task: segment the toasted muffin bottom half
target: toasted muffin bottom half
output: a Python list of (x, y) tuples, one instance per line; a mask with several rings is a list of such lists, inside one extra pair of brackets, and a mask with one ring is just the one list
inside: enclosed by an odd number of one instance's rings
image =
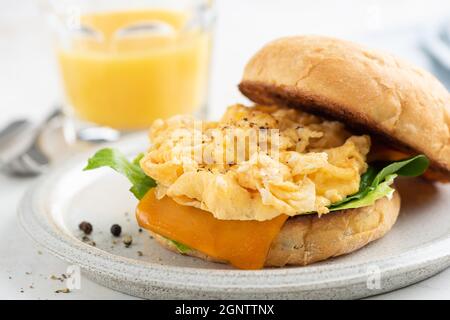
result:
[[(288, 219), (273, 242), (265, 261), (265, 267), (280, 267), (288, 265), (299, 265), (303, 266), (352, 252), (385, 235), (392, 227), (396, 221), (400, 210), (400, 196), (396, 190), (391, 199), (386, 198), (378, 199), (374, 205), (355, 209), (350, 209), (333, 212), (320, 217), (316, 214), (310, 215), (299, 215)], [(184, 254), (209, 261), (227, 263), (226, 261), (216, 259), (194, 249), (191, 249)], [(155, 239), (164, 247), (172, 251), (179, 253), (175, 245), (169, 240), (157, 234), (151, 232)]]

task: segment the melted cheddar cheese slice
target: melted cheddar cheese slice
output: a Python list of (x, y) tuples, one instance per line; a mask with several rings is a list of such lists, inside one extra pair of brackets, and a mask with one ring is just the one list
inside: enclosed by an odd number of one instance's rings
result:
[(163, 197), (160, 201), (156, 198), (154, 190), (150, 190), (137, 206), (136, 214), (139, 225), (160, 235), (179, 242), (217, 259), (228, 261), (232, 265), (241, 269), (259, 269), (263, 267), (271, 244), (280, 231), (288, 216), (281, 215), (271, 220), (263, 221), (251, 221), (221, 220), (214, 218), (211, 213), (194, 207), (180, 205), (168, 197)]

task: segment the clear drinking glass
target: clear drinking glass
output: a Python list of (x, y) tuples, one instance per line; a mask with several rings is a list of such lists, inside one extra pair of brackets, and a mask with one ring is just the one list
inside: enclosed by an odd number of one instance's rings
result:
[(214, 19), (213, 1), (201, 0), (49, 0), (45, 2), (51, 28), (55, 36), (55, 47), (65, 99), (65, 111), (77, 130), (97, 126), (109, 127), (121, 131), (131, 131), (145, 129), (157, 118), (166, 118), (173, 115), (190, 113), (205, 117), (207, 103), (212, 34)]

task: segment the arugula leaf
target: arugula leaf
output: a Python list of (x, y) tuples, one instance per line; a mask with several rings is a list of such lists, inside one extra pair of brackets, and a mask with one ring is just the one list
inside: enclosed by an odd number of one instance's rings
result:
[(343, 209), (355, 208), (372, 205), (377, 200), (385, 196), (391, 195), (394, 190), (389, 186), (397, 176), (404, 176), (413, 177), (418, 176), (424, 173), (428, 167), (429, 161), (427, 157), (423, 155), (419, 155), (414, 157), (392, 163), (380, 169), (380, 166), (370, 166), (366, 172), (361, 177), (359, 192), (329, 206), (330, 211), (342, 210)]
[(145, 174), (139, 165), (139, 161), (143, 158), (143, 154), (138, 155), (131, 163), (126, 157), (126, 156), (116, 149), (109, 148), (105, 148), (96, 152), (92, 157), (88, 159), (88, 163), (84, 169), (84, 171), (96, 169), (102, 167), (109, 167), (126, 176), (133, 186), (130, 189), (137, 199), (142, 199), (148, 190), (156, 186), (156, 182), (150, 177)]

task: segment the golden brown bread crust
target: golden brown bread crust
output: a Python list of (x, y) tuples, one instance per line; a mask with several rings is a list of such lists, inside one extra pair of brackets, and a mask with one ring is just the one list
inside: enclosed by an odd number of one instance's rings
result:
[[(358, 249), (373, 241), (382, 237), (389, 231), (396, 221), (400, 207), (400, 196), (396, 191), (391, 200), (384, 198), (377, 201), (373, 206), (355, 209), (344, 210), (327, 214), (319, 218), (317, 215), (301, 215), (288, 219), (277, 237), (272, 244), (265, 262), (265, 267), (292, 265), (306, 265), (333, 257), (349, 253)], [(153, 233), (156, 240), (163, 246), (173, 251), (178, 252), (174, 244), (165, 238)], [(185, 254), (210, 261), (223, 262), (212, 258), (196, 250), (190, 250)]]
[(319, 218), (317, 215), (298, 216), (288, 219), (272, 245), (265, 263), (265, 266), (306, 265), (352, 252), (385, 235), (392, 227), (396, 221), (400, 208), (400, 196), (396, 191), (391, 200), (385, 197), (379, 200), (372, 206), (329, 213)]
[(350, 42), (320, 36), (300, 36), (280, 39), (270, 43), (258, 52), (247, 64), (239, 88), (249, 99), (262, 104), (274, 104), (300, 108), (306, 111), (337, 119), (358, 130), (370, 133), (401, 149), (415, 153), (423, 153), (431, 159), (433, 168), (441, 174), (450, 177), (450, 94), (439, 81), (427, 72), (390, 55), (365, 48)]

